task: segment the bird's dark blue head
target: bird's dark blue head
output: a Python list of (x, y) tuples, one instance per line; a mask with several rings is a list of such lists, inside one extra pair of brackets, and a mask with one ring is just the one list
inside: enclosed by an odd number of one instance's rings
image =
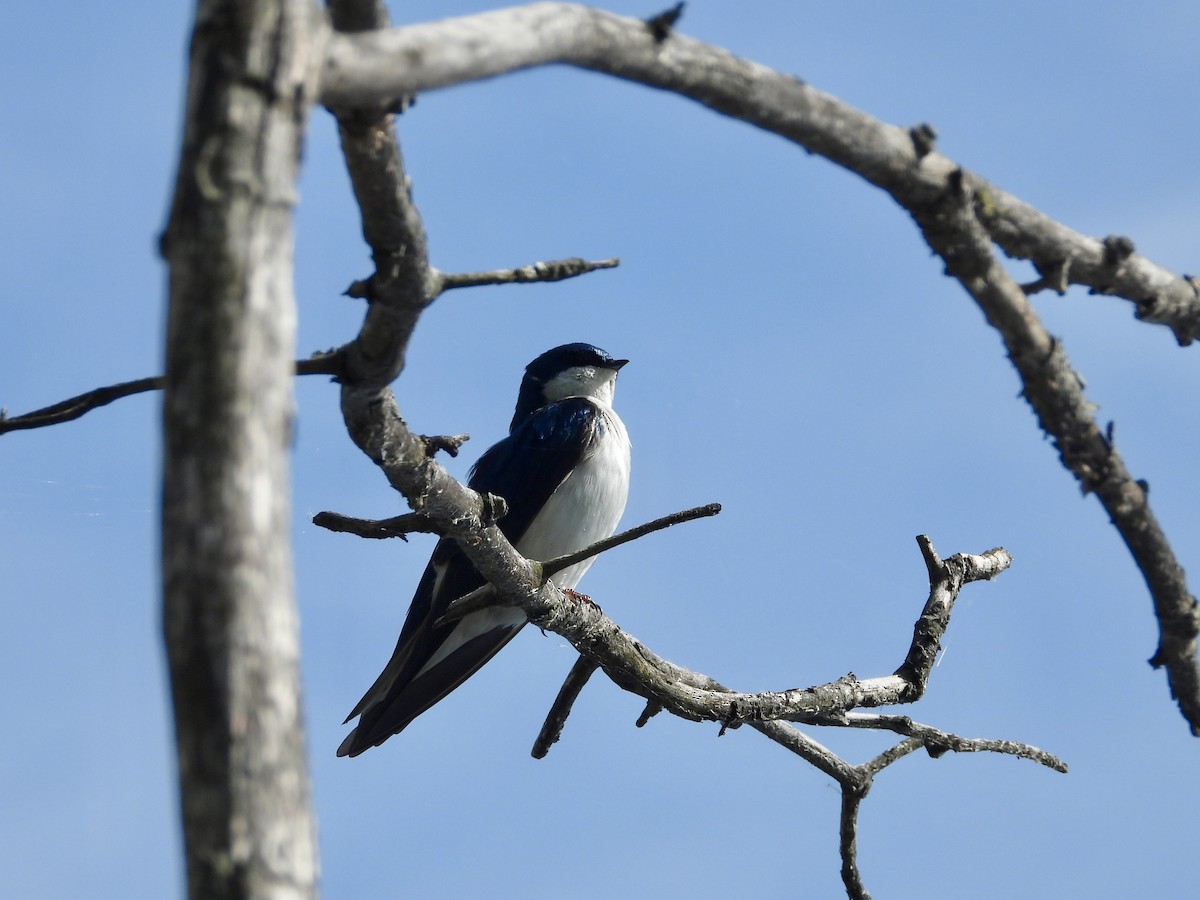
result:
[(540, 355), (527, 366), (521, 384), (515, 413), (510, 428), (510, 433), (531, 413), (545, 405), (570, 397), (587, 397), (610, 404), (617, 371), (627, 363), (627, 359), (615, 359), (603, 350), (587, 343), (570, 343), (553, 348)]

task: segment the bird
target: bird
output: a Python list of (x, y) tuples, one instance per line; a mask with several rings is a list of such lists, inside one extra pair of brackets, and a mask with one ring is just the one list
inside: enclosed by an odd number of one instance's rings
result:
[[(612, 535), (627, 503), (632, 448), (625, 426), (612, 406), (618, 373), (627, 363), (588, 343), (568, 343), (541, 353), (525, 369), (508, 435), (478, 458), (467, 483), (474, 491), (502, 496), (508, 509), (496, 524), (522, 556), (539, 562), (577, 551)], [(499, 606), (470, 613), (457, 621), (438, 623), (451, 602), (486, 583), (453, 539), (443, 537), (438, 543), (417, 587), (391, 659), (343, 724), (358, 716), (357, 724), (338, 747), (337, 756), (356, 756), (398, 733), (469, 678), (509, 642), (528, 620), (520, 610)], [(559, 589), (573, 589), (592, 564), (593, 557), (555, 573), (550, 579)]]

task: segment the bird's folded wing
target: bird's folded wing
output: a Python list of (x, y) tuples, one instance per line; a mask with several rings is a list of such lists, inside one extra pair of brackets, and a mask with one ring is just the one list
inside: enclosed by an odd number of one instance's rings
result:
[[(524, 616), (515, 610), (498, 608), (473, 614), (457, 622), (435, 626), (452, 601), (483, 585), (484, 581), (454, 542), (445, 538), (436, 547), (415, 594), (391, 660), (345, 721), (360, 715), (360, 722), (338, 749), (338, 756), (353, 756), (393, 735), (461, 684), (502, 648), (524, 624)], [(489, 449), (478, 461), (468, 483), (474, 490), (504, 497), (509, 510), (497, 525), (514, 545), (549, 498), (591, 448), (601, 414), (596, 406), (585, 398), (570, 398), (537, 410), (506, 438)]]

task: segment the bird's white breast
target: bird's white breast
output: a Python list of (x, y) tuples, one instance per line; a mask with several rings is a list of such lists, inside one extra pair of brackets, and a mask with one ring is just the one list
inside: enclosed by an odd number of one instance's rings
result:
[[(530, 524), (515, 547), (527, 559), (543, 561), (581, 549), (613, 534), (626, 505), (630, 471), (630, 443), (624, 424), (611, 408), (598, 403), (599, 415), (595, 436), (583, 459), (562, 482)], [(510, 607), (495, 607), (468, 614), (420, 671), (430, 669), (471, 638), (498, 627), (515, 628), (525, 624), (525, 613)], [(550, 578), (560, 588), (573, 588), (593, 562), (593, 558), (563, 570)]]
[[(532, 522), (515, 548), (528, 559), (543, 561), (581, 549), (613, 534), (626, 505), (630, 471), (630, 443), (625, 427), (615, 412), (605, 404), (596, 404), (601, 414), (597, 420), (596, 434), (583, 459), (562, 482)], [(560, 588), (574, 588), (595, 558), (577, 564), (554, 575), (551, 580)]]

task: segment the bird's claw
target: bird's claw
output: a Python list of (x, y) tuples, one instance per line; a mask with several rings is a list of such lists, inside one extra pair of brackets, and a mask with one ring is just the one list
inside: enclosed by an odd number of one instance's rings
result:
[(594, 602), (588, 595), (578, 592), (572, 589), (562, 589), (562, 593), (570, 599), (578, 603), (585, 604), (599, 611), (601, 609), (599, 605)]

